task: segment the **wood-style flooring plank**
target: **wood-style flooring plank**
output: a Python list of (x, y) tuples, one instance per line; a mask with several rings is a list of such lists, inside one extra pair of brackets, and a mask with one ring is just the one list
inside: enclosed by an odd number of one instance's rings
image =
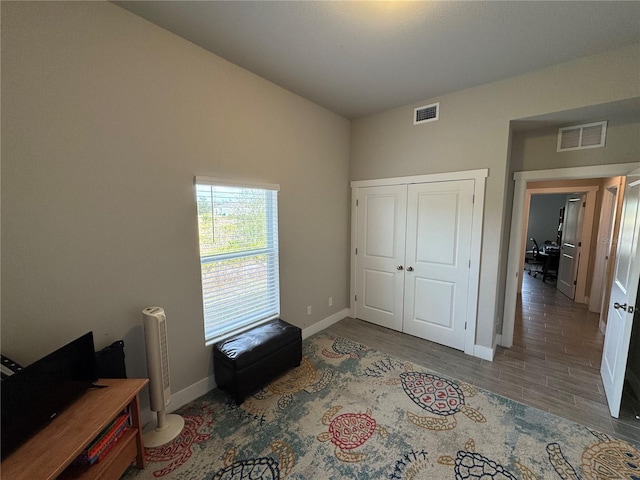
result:
[(604, 339), (598, 328), (598, 315), (588, 311), (586, 305), (576, 304), (559, 292), (552, 283), (543, 283), (541, 279), (524, 275), (522, 296), (518, 298), (513, 348), (497, 347), (493, 363), (432, 342), (384, 328), (358, 319), (346, 318), (328, 328), (328, 332), (355, 340), (381, 351), (522, 403), (583, 424), (640, 446), (640, 421), (634, 417), (640, 413), (640, 403), (625, 392), (619, 420), (610, 416), (599, 371)]

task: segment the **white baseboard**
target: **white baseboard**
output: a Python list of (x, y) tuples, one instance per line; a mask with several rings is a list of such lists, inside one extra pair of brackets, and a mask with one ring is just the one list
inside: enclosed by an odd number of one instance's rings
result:
[(494, 353), (494, 349), (478, 345), (475, 345), (474, 350), (474, 356), (480, 358), (484, 360), (493, 361)]
[[(211, 375), (171, 395), (170, 403), (166, 408), (166, 413), (171, 413), (190, 402), (216, 388), (215, 377)], [(155, 424), (156, 420), (156, 414), (150, 410), (149, 405), (143, 406), (141, 404), (141, 414), (142, 424), (146, 425), (152, 422)]]
[[(213, 375), (211, 375), (171, 395), (171, 401), (167, 408), (167, 413), (171, 413), (212, 390), (217, 386)], [(349, 315), (350, 309), (346, 308), (302, 330), (302, 338), (304, 339), (321, 331), (336, 323)], [(147, 407), (141, 409), (142, 424), (145, 424), (156, 421), (155, 414)]]
[(342, 310), (302, 330), (302, 338), (305, 339), (325, 329), (341, 320), (349, 315), (350, 309), (346, 308)]
[(494, 339), (494, 343), (492, 348), (485, 347), (480, 345), (474, 345), (474, 356), (488, 361), (493, 361), (495, 354), (496, 349), (501, 340), (501, 335), (497, 335)]
[(182, 390), (171, 396), (171, 402), (167, 409), (169, 412), (173, 412), (181, 407), (212, 390), (217, 386), (213, 375), (211, 375)]

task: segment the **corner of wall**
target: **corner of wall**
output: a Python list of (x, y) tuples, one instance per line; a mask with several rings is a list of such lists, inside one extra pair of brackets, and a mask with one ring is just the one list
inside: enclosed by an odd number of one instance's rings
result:
[(502, 334), (495, 334), (493, 344), (491, 348), (486, 347), (481, 345), (475, 345), (473, 355), (484, 360), (490, 361), (492, 362), (495, 356), (497, 350), (497, 346), (501, 345), (502, 339)]
[(350, 316), (351, 309), (346, 308), (335, 313), (316, 323), (302, 330), (302, 338), (305, 339), (325, 329), (341, 320), (346, 317)]

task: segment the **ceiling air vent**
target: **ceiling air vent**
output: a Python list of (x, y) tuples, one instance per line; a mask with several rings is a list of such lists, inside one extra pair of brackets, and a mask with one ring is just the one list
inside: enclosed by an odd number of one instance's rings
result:
[(428, 105), (420, 107), (414, 109), (414, 117), (413, 124), (416, 125), (429, 122), (438, 120), (439, 116), (439, 102), (434, 104)]
[(562, 128), (558, 130), (557, 152), (583, 149), (604, 147), (606, 135), (607, 121), (603, 121), (586, 124)]

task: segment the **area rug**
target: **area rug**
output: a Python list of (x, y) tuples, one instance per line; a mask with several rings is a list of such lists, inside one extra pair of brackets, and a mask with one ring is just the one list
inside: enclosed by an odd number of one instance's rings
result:
[(640, 480), (640, 451), (634, 446), (566, 420), (382, 353), (356, 342), (322, 332), (304, 341), (302, 364), (249, 398), (239, 407), (218, 388), (178, 411), (185, 419), (185, 429), (171, 444), (146, 450), (147, 468), (141, 471), (129, 468), (125, 479), (166, 478), (220, 480), (243, 479), (434, 479), (608, 479)]

